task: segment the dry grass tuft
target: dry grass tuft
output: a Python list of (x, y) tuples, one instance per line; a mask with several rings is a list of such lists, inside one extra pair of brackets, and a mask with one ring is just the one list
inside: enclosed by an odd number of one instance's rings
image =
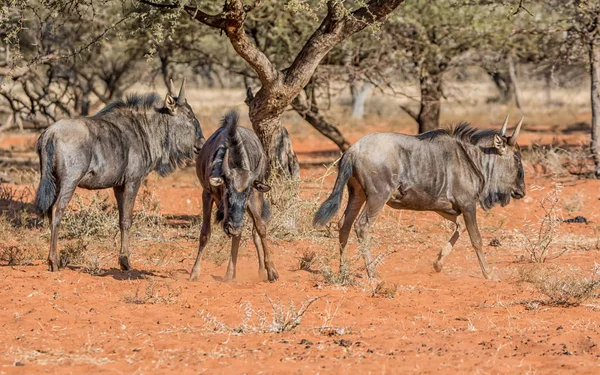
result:
[(391, 286), (387, 286), (385, 281), (379, 281), (381, 282), (376, 282), (376, 283), (372, 291), (372, 297), (390, 298), (395, 298), (397, 294), (398, 289), (398, 285), (396, 284), (392, 284)]
[(122, 298), (126, 303), (135, 304), (175, 304), (181, 292), (181, 288), (173, 288), (168, 282), (160, 281), (150, 278), (147, 281), (143, 291), (138, 287), (134, 293), (129, 292)]
[(230, 326), (221, 321), (210, 313), (204, 310), (200, 311), (200, 315), (209, 330), (218, 333), (231, 333), (237, 335), (241, 335), (251, 333), (257, 334), (264, 333), (282, 333), (292, 331), (300, 325), (303, 317), (311, 306), (314, 303), (322, 297), (307, 298), (301, 302), (298, 308), (292, 300), (287, 304), (283, 304), (280, 300), (274, 301), (267, 295), (265, 295), (270, 307), (266, 312), (260, 309), (255, 309), (249, 301), (243, 301), (240, 305), (243, 311), (243, 316), (242, 320), (238, 325)]
[(536, 267), (519, 270), (520, 281), (531, 283), (537, 290), (549, 299), (541, 301), (525, 301), (521, 303), (530, 308), (541, 305), (558, 306), (566, 307), (577, 306), (588, 300), (600, 297), (600, 265), (595, 263), (590, 276), (584, 278), (574, 270), (566, 270), (555, 268), (546, 268)]
[(302, 255), (299, 259), (299, 269), (302, 270), (311, 271), (312, 267), (316, 260), (316, 253), (313, 251), (305, 250)]

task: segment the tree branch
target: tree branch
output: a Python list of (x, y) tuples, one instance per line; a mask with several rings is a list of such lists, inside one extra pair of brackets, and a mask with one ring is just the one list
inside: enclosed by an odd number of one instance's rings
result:
[(349, 36), (363, 29), (370, 24), (381, 20), (405, 0), (372, 0), (365, 6), (360, 8), (349, 14), (341, 1), (329, 0), (327, 14), (320, 26), (310, 37), (292, 64), (286, 71), (285, 84), (292, 87), (304, 87), (308, 82), (324, 56), (337, 44)]
[(411, 117), (416, 121), (418, 120), (418, 114), (414, 111), (408, 107), (402, 104), (399, 104), (399, 107)]
[[(249, 38), (244, 29), (244, 24), (247, 13), (260, 5), (261, 1), (256, 1), (250, 5), (244, 5), (242, 0), (233, 0), (231, 1), (226, 1), (222, 12), (216, 15), (209, 14), (199, 9), (198, 7), (185, 5), (183, 8), (192, 18), (208, 26), (222, 30), (225, 32), (235, 50), (256, 72), (261, 82), (264, 86), (272, 86), (278, 78), (280, 73), (269, 59)], [(164, 9), (174, 9), (179, 8), (179, 3), (156, 3), (146, 0), (138, 0), (143, 4)]]

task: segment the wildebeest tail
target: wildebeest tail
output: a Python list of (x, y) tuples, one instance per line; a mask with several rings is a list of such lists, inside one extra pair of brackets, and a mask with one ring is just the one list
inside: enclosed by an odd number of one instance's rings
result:
[(332, 193), (320, 207), (313, 220), (313, 226), (321, 226), (327, 224), (331, 219), (339, 210), (344, 188), (353, 172), (353, 164), (349, 154), (344, 154), (339, 163), (338, 170), (338, 174)]
[(53, 174), (54, 145), (52, 139), (47, 139), (44, 147), (43, 143), (43, 134), (38, 141), (37, 146), (37, 151), (40, 161), (40, 166), (41, 176), (35, 199), (34, 206), (39, 214), (43, 214), (47, 213), (56, 200), (56, 187)]

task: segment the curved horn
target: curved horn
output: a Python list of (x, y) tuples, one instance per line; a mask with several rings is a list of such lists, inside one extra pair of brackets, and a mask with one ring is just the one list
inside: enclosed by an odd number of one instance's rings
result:
[(173, 81), (172, 79), (169, 79), (169, 83), (168, 88), (169, 94), (172, 96), (174, 96), (175, 92)]
[(522, 117), (514, 131), (509, 140), (509, 145), (514, 146), (518, 137), (523, 123), (524, 117), (523, 115)]
[(225, 154), (222, 163), (222, 170), (225, 176), (227, 176), (230, 174), (229, 161), (229, 150), (228, 148), (225, 152)]
[(505, 135), (507, 128), (509, 116), (507, 113), (507, 115), (500, 131), (500, 136), (505, 136)]
[(185, 92), (184, 87), (186, 82), (186, 78), (184, 76), (182, 83), (178, 96), (177, 100), (177, 104), (179, 105), (183, 105), (185, 102)]

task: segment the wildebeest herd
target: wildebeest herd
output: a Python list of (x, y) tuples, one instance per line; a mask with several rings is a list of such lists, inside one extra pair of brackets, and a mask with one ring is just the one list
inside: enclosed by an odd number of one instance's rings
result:
[[(63, 214), (76, 188), (96, 189), (113, 188), (118, 205), (121, 242), (119, 261), (121, 269), (130, 271), (129, 236), (135, 199), (142, 181), (152, 170), (164, 177), (195, 157), (197, 175), (202, 187), (202, 226), (197, 257), (189, 280), (199, 279), (201, 256), (210, 239), (212, 206), (216, 205), (216, 220), (232, 240), (230, 260), (224, 280), (234, 280), (244, 214), (249, 213), (253, 225), (252, 236), (257, 250), (261, 280), (275, 281), (279, 278), (266, 237), (271, 206), (265, 196), (268, 191), (269, 162), (258, 138), (253, 131), (239, 126), (238, 114), (232, 111), (225, 116), (219, 128), (206, 141), (199, 123), (185, 97), (185, 80), (176, 96), (172, 84), (164, 100), (155, 94), (135, 95), (109, 105), (93, 116), (58, 121), (47, 128), (37, 141), (41, 177), (35, 200), (36, 209), (49, 218), (51, 229), (50, 250), (48, 260), (50, 272), (60, 268), (57, 246), (58, 232)], [(339, 162), (337, 178), (332, 193), (315, 214), (313, 224), (318, 226), (327, 224), (340, 208), (344, 187), (348, 186), (348, 202), (339, 224), (340, 270), (344, 268), (344, 252), (353, 223), (356, 230), (368, 275), (376, 277), (370, 250), (370, 228), (385, 205), (398, 209), (436, 212), (456, 224), (456, 229), (434, 263), (435, 270), (439, 272), (461, 233), (467, 229), (485, 279), (498, 279), (486, 262), (476, 218), (477, 205), (487, 210), (498, 204), (505, 206), (511, 198), (520, 199), (525, 195), (524, 174), (517, 140), (523, 121), (519, 122), (512, 134), (506, 136), (508, 116), (500, 131), (478, 130), (463, 122), (451, 130), (437, 130), (414, 136), (395, 133), (375, 133), (364, 136), (346, 151)]]

